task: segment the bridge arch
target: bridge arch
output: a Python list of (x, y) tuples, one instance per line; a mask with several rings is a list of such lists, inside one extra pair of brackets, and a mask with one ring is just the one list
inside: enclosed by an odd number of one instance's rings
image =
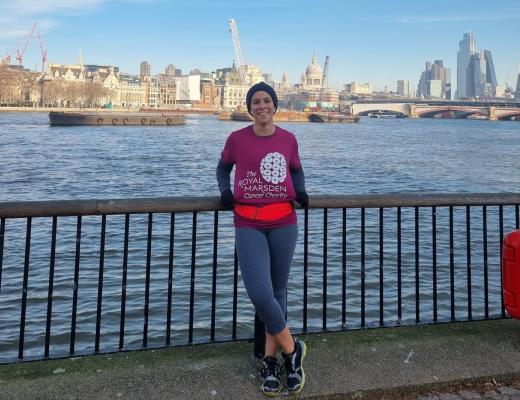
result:
[(452, 107), (449, 106), (445, 107), (439, 107), (429, 108), (422, 110), (417, 110), (416, 115), (420, 118), (435, 118), (436, 115), (443, 114), (445, 118), (447, 114), (452, 116), (447, 118), (462, 119), (466, 119), (471, 116), (477, 116), (488, 117), (488, 112), (484, 109), (469, 109), (466, 107)]
[(425, 118), (432, 118), (439, 114), (446, 114), (442, 117), (459, 119), (474, 118), (486, 118), (490, 120), (520, 120), (520, 103), (515, 103), (509, 104), (488, 102), (484, 103), (478, 102), (440, 101), (434, 102), (412, 102), (403, 100), (402, 102), (355, 102), (349, 105), (349, 111), (355, 115), (366, 116), (372, 113), (381, 112), (387, 114), (392, 114), (398, 116), (405, 116)]
[(383, 102), (379, 103), (355, 103), (350, 106), (352, 114), (356, 115), (365, 116), (370, 113), (379, 112), (379, 111), (384, 112), (390, 113), (401, 116), (409, 116), (411, 113), (411, 109), (412, 105), (405, 103), (386, 103)]
[(516, 110), (515, 110), (507, 112), (503, 112), (497, 115), (497, 119), (500, 120), (505, 121), (509, 121), (513, 120), (516, 121), (520, 121), (520, 109)]
[(357, 115), (362, 116), (369, 116), (372, 114), (376, 114), (378, 113), (388, 115), (394, 115), (398, 118), (404, 118), (409, 116), (403, 112), (379, 107), (381, 108), (375, 108), (359, 112)]

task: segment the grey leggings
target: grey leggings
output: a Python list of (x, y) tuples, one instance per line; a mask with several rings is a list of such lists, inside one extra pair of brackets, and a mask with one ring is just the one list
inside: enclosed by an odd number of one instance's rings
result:
[(268, 230), (259, 230), (251, 228), (235, 228), (236, 248), (243, 280), (247, 293), (255, 308), (258, 315), (265, 325), (267, 333), (274, 335), (279, 333), (286, 327), (286, 294), (290, 267), (297, 240), (298, 228), (296, 224)]

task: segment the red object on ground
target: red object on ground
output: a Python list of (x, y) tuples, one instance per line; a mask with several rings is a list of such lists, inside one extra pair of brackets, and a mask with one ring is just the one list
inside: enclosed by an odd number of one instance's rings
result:
[(510, 316), (516, 319), (520, 319), (520, 230), (515, 230), (504, 237), (503, 243), (502, 264), (502, 283), (504, 302), (506, 310)]

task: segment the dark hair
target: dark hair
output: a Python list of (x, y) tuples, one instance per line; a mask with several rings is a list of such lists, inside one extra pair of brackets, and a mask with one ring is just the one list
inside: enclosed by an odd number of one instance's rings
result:
[(268, 93), (271, 97), (273, 101), (275, 110), (276, 111), (278, 107), (278, 99), (275, 90), (271, 86), (264, 82), (259, 82), (251, 87), (248, 91), (246, 97), (246, 103), (248, 112), (251, 114), (251, 104), (252, 98), (255, 93), (259, 91), (264, 91)]

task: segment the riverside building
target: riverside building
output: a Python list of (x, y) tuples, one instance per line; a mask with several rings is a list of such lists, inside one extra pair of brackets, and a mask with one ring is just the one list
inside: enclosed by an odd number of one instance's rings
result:
[(216, 85), (217, 96), (220, 100), (219, 103), (224, 110), (236, 110), (245, 108), (245, 102), (246, 96), (249, 86), (242, 83), (242, 78), (234, 63), (231, 68), (216, 69)]
[(352, 82), (349, 84), (345, 84), (344, 87), (345, 91), (350, 94), (357, 95), (370, 95), (374, 92), (373, 91), (371, 84), (367, 82), (367, 83)]
[[(170, 109), (196, 107), (213, 109), (236, 110), (245, 110), (245, 97), (250, 85), (264, 80), (278, 90), (281, 108), (298, 109), (314, 108), (321, 109), (337, 109), (339, 105), (339, 92), (326, 86), (326, 73), (327, 65), (322, 69), (314, 52), (311, 62), (301, 76), (300, 82), (293, 85), (289, 82), (288, 75), (284, 74), (279, 84), (273, 80), (271, 74), (263, 72), (253, 64), (243, 65), (244, 71), (238, 70), (234, 63), (230, 68), (217, 69), (216, 72), (206, 73), (194, 68), (189, 75), (182, 75), (181, 70), (170, 64), (166, 67), (163, 74), (151, 74), (152, 67), (146, 60), (139, 63), (139, 75), (122, 73), (117, 66), (103, 65), (84, 65), (81, 54), (75, 64), (63, 64), (49, 63), (47, 71), (38, 78), (38, 84), (33, 93), (11, 100), (13, 89), (4, 96), (11, 105), (29, 101), (33, 104), (62, 107), (103, 107), (137, 109)], [(352, 83), (351, 88), (355, 93), (372, 93), (370, 84)], [(17, 66), (1, 66), (5, 69), (11, 69)], [(245, 72), (245, 77), (248, 84), (244, 84), (244, 75), (239, 72)]]

